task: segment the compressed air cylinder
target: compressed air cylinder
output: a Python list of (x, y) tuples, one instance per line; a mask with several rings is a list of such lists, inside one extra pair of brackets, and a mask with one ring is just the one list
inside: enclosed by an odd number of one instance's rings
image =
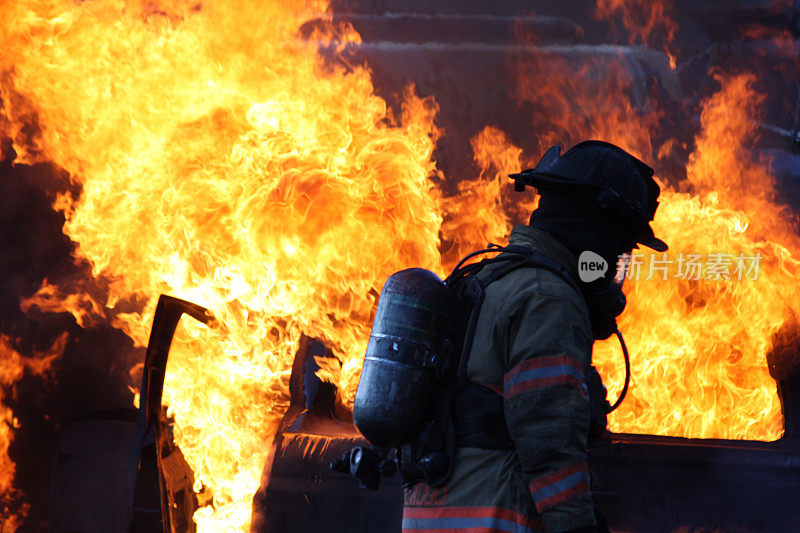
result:
[(397, 272), (388, 278), (381, 293), (356, 395), (353, 413), (355, 425), (368, 441), (375, 446), (390, 447), (415, 440), (434, 412), (431, 402), (432, 388), (436, 386), (436, 373), (446, 361), (442, 352), (445, 335), (450, 294), (443, 281), (426, 269), (414, 268)]

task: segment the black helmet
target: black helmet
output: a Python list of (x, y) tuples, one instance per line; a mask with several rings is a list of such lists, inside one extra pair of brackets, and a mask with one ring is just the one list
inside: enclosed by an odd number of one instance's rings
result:
[(667, 251), (667, 244), (655, 237), (649, 223), (653, 218), (658, 205), (659, 187), (653, 178), (654, 170), (643, 162), (616, 146), (606, 142), (591, 140), (579, 143), (560, 156), (560, 146), (551, 147), (534, 168), (510, 175), (515, 181), (515, 188), (522, 191), (526, 185), (535, 186), (540, 193), (558, 191), (570, 194), (579, 194), (597, 202), (600, 209), (614, 212), (629, 222), (633, 228), (635, 241), (658, 251)]

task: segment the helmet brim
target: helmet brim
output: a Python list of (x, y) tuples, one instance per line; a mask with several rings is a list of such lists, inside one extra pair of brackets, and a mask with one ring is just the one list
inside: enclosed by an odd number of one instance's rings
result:
[(663, 241), (655, 237), (652, 229), (648, 224), (646, 232), (643, 236), (637, 239), (636, 242), (643, 245), (655, 250), (659, 252), (664, 252), (668, 250), (668, 245)]

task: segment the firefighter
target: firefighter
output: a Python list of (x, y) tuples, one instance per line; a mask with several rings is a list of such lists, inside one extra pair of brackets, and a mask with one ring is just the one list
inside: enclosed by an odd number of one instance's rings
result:
[[(607, 530), (591, 499), (586, 446), (593, 420), (604, 426), (608, 403), (591, 362), (593, 340), (607, 338), (616, 331), (616, 319), (626, 304), (621, 289), (622, 273), (615, 275), (619, 257), (641, 244), (663, 252), (667, 245), (655, 237), (649, 223), (654, 216), (660, 191), (650, 167), (614, 145), (598, 141), (584, 141), (560, 156), (557, 146), (548, 151), (535, 168), (511, 177), (537, 188), (542, 197), (527, 226), (514, 227), (508, 245), (527, 247), (557, 263), (578, 281), (580, 254), (590, 250), (609, 265), (605, 277), (572, 285), (550, 270), (527, 266), (511, 272), (487, 286), (468, 362), (468, 383), (454, 401), (456, 444), (453, 472), (446, 484), (435, 489), (420, 481), (404, 489), (403, 532), (416, 533), (440, 531), (571, 532), (589, 533)], [(603, 395), (593, 403), (607, 406), (593, 417), (589, 388)], [(489, 275), (497, 263), (484, 267), (477, 275)]]

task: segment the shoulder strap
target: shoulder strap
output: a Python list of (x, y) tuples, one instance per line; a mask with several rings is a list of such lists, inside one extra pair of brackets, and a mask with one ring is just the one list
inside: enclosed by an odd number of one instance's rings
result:
[(501, 272), (499, 277), (492, 276), (492, 282), (518, 268), (530, 266), (545, 269), (555, 274), (563, 280), (577, 292), (582, 295), (580, 288), (573, 275), (568, 272), (564, 267), (551, 259), (543, 255), (533, 251), (527, 251), (527, 255), (523, 260), (516, 263), (515, 268), (509, 269), (500, 269), (505, 272)]
[[(488, 265), (500, 262), (509, 263), (503, 268), (495, 269), (487, 276), (480, 280), (480, 285), (484, 289), (490, 284), (519, 268), (526, 267), (533, 267), (545, 269), (557, 275), (582, 296), (580, 288), (574, 277), (561, 265), (549, 258), (524, 246), (516, 245), (512, 245), (504, 247), (493, 247), (471, 253), (462, 259), (445, 281), (448, 284), (463, 276), (474, 275)], [(499, 252), (506, 255), (499, 256), (468, 265), (462, 266), (465, 261), (476, 255), (493, 252)]]
[[(457, 382), (464, 384), (466, 377), (466, 373), (471, 352), (471, 347), (477, 325), (477, 320), (483, 303), (485, 290), (489, 285), (499, 280), (510, 273), (522, 267), (533, 267), (545, 269), (557, 275), (575, 290), (583, 298), (582, 293), (576, 280), (567, 270), (553, 260), (526, 247), (511, 245), (512, 246), (490, 248), (471, 253), (462, 260), (444, 282), (450, 287), (466, 278), (472, 278), (472, 283), (466, 283), (473, 286), (471, 298), (474, 306), (469, 317), (462, 345), (457, 377)], [(461, 266), (469, 258), (481, 254), (490, 252), (501, 252), (505, 255), (483, 260), (477, 263)], [(486, 266), (502, 262), (506, 263), (503, 267), (492, 270), (488, 276), (482, 276), (478, 273)]]

